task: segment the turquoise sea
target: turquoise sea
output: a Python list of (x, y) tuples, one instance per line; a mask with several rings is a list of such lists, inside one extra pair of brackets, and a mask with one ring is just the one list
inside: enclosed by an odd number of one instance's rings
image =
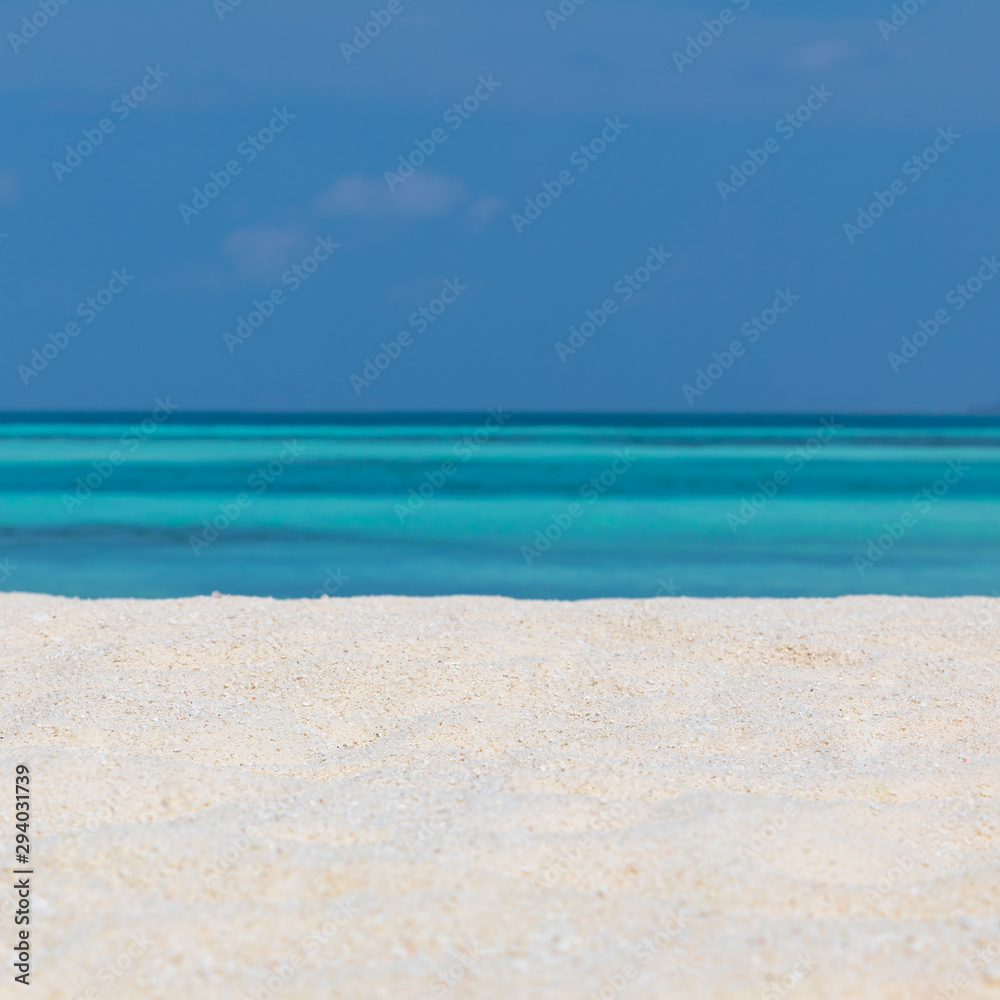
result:
[(533, 416), (506, 413), (360, 417), (200, 415), (160, 410), (148, 414), (0, 415), (0, 589), (89, 596), (161, 597), (219, 592), (287, 597), (391, 593), (416, 595), (474, 593), (558, 599), (666, 594), (803, 596), (872, 593), (935, 595), (990, 594), (1000, 590), (1000, 418), (803, 417)]

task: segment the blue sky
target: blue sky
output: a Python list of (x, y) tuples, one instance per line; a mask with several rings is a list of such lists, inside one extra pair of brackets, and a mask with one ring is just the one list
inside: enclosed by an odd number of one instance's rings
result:
[[(547, 17), (559, 4), (516, 0), (470, 4), (432, 0), (325, 4), (309, 0), (183, 0), (141, 5), (109, 0), (17, 1), (0, 13), (0, 69), (6, 139), (0, 150), (0, 267), (4, 307), (0, 339), (0, 410), (147, 409), (167, 393), (184, 410), (543, 410), (960, 412), (999, 405), (997, 323), (1000, 287), (987, 263), (1000, 249), (997, 183), (1000, 10), (985, 2), (906, 0), (890, 32), (893, 3), (689, 2), (564, 2), (565, 21)], [(862, 231), (844, 231), (879, 193), (890, 205)], [(386, 22), (366, 47), (345, 51), (376, 9)], [(235, 343), (232, 333), (268, 298), (273, 312)], [(427, 158), (405, 178), (393, 174), (422, 145)], [(794, 300), (783, 313), (766, 313), (781, 292)], [(32, 17), (42, 24), (29, 39), (21, 24)], [(700, 53), (697, 35), (716, 31)]]

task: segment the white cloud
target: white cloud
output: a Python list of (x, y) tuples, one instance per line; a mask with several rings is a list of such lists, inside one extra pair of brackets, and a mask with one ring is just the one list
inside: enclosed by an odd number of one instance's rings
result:
[(469, 217), (479, 227), (485, 226), (495, 215), (503, 209), (505, 203), (500, 199), (489, 195), (476, 200), (469, 208)]
[(822, 71), (829, 70), (842, 63), (854, 58), (858, 53), (857, 49), (852, 45), (835, 39), (827, 39), (798, 48), (793, 55), (793, 62), (796, 68), (811, 71)]
[(288, 227), (283, 228), (263, 226), (241, 228), (231, 233), (222, 244), (223, 251), (232, 261), (237, 271), (245, 277), (262, 280), (270, 279), (283, 270), (302, 255), (305, 241), (301, 233), (296, 229)]
[(364, 177), (361, 173), (341, 178), (319, 200), (318, 209), (331, 214), (396, 215), (428, 218), (446, 213), (465, 199), (465, 188), (461, 181), (441, 175), (417, 172), (390, 192), (384, 179)]

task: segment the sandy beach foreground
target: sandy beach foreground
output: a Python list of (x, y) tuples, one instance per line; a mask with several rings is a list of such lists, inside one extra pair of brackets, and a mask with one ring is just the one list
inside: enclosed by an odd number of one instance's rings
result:
[[(610, 600), (567, 603), (468, 597), (277, 601), (241, 597), (83, 601), (15, 593), (0, 597), (1, 771), (12, 792), (15, 764), (31, 766), (34, 864), (32, 995), (37, 998), (586, 998), (1000, 998), (1000, 834), (997, 687), (1000, 662), (1000, 600), (860, 597), (831, 600)], [(7, 875), (12, 865), (13, 795), (0, 808)], [(9, 888), (0, 891), (4, 951), (9, 955), (14, 933)], [(9, 960), (2, 995), (17, 995)]]

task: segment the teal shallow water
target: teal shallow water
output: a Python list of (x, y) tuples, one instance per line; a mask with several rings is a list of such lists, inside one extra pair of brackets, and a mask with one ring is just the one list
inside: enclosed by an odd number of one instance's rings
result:
[(142, 429), (143, 415), (80, 419), (7, 417), (0, 424), (0, 568), (0, 588), (76, 595), (154, 597), (220, 592), (296, 597), (314, 595), (483, 593), (563, 599), (654, 594), (809, 596), (875, 592), (932, 595), (989, 594), (1000, 588), (1000, 420), (993, 418), (746, 418), (504, 418), (501, 424), (485, 416), (354, 419), (206, 418), (177, 414)]

